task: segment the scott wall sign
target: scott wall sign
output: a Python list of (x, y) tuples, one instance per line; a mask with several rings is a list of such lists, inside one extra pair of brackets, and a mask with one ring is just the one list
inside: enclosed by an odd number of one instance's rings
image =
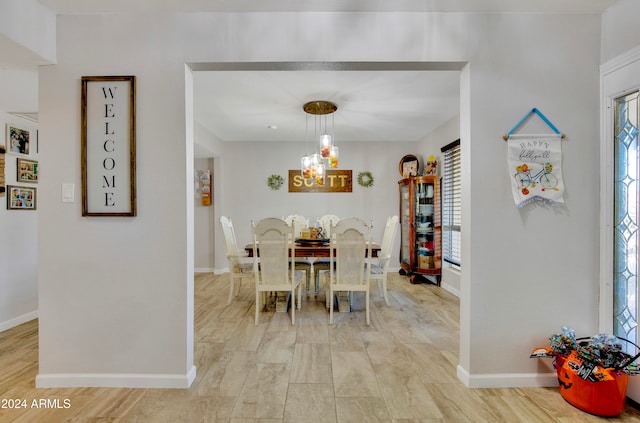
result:
[(315, 179), (306, 179), (302, 177), (300, 170), (289, 170), (288, 181), (289, 192), (311, 192), (316, 193), (323, 192), (327, 193), (334, 192), (352, 192), (352, 170), (334, 170), (327, 170), (323, 184), (319, 184)]

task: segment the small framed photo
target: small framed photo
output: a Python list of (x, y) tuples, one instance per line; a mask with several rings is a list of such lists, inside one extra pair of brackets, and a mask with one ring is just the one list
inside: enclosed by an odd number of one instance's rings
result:
[(7, 210), (37, 210), (37, 197), (36, 188), (30, 187), (7, 185)]
[(0, 145), (0, 196), (5, 196), (5, 149), (4, 145)]
[(6, 133), (7, 144), (6, 146), (7, 152), (12, 153), (28, 155), (30, 154), (30, 134), (28, 130), (21, 129), (16, 126), (11, 124), (7, 124), (7, 135)]
[(38, 162), (34, 160), (30, 160), (21, 158), (17, 158), (17, 182), (38, 183)]

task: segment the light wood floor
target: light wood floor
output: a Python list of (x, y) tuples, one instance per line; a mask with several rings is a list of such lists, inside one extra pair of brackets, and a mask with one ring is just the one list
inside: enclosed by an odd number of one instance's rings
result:
[[(26, 408), (0, 408), (0, 422), (189, 422), (423, 422), (533, 422), (557, 422), (568, 423), (606, 421), (640, 422), (640, 412), (628, 405), (620, 418), (608, 419), (591, 416), (566, 403), (555, 388), (517, 389), (468, 389), (457, 379), (459, 300), (441, 288), (426, 284), (410, 285), (406, 277), (390, 275), (390, 306), (385, 306), (376, 291), (372, 291), (370, 328), (365, 325), (363, 311), (337, 314), (334, 326), (328, 326), (323, 294), (304, 300), (295, 326), (291, 326), (288, 313), (262, 313), (260, 325), (254, 326), (253, 292), (250, 278), (245, 280), (239, 295), (230, 306), (226, 306), (228, 275), (198, 274), (195, 279), (195, 355), (197, 378), (190, 389), (106, 389), (102, 388), (36, 389), (33, 384), (38, 368), (38, 333), (37, 320), (0, 333), (0, 406), (11, 406), (10, 400), (26, 401)], [(36, 409), (32, 404), (43, 399), (61, 408)], [(361, 298), (354, 306), (362, 310), (363, 302)]]

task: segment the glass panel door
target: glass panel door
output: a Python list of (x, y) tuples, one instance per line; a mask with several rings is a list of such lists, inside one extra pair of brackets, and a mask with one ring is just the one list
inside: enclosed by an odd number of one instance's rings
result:
[(400, 262), (410, 266), (411, 262), (410, 257), (411, 248), (410, 250), (411, 223), (410, 202), (409, 196), (410, 194), (409, 183), (400, 185), (400, 226), (401, 234), (400, 257)]
[(637, 342), (638, 338), (637, 326), (638, 322), (638, 216), (639, 163), (638, 138), (638, 105), (639, 91), (615, 99), (614, 122), (614, 232), (613, 242), (614, 250), (613, 275), (614, 287), (613, 300), (614, 334), (621, 337)]
[(416, 183), (416, 208), (415, 212), (416, 220), (416, 229), (415, 250), (417, 255), (416, 262), (419, 269), (435, 269), (434, 252), (435, 252), (434, 229), (434, 184), (431, 182), (422, 182)]

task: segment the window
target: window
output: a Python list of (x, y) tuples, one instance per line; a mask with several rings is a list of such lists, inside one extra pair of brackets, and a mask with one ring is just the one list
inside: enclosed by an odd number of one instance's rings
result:
[(444, 156), (443, 165), (442, 200), (442, 247), (443, 261), (451, 267), (460, 269), (461, 261), (461, 178), (460, 151), (460, 139), (440, 148)]
[(640, 216), (638, 209), (639, 202), (638, 193), (639, 167), (640, 163), (639, 154), (639, 106), (640, 92), (636, 91), (615, 99), (614, 116), (614, 242), (614, 334), (621, 337), (637, 342), (638, 338), (638, 312), (637, 297), (639, 288), (638, 277), (638, 266), (639, 262), (638, 251), (638, 224)]

